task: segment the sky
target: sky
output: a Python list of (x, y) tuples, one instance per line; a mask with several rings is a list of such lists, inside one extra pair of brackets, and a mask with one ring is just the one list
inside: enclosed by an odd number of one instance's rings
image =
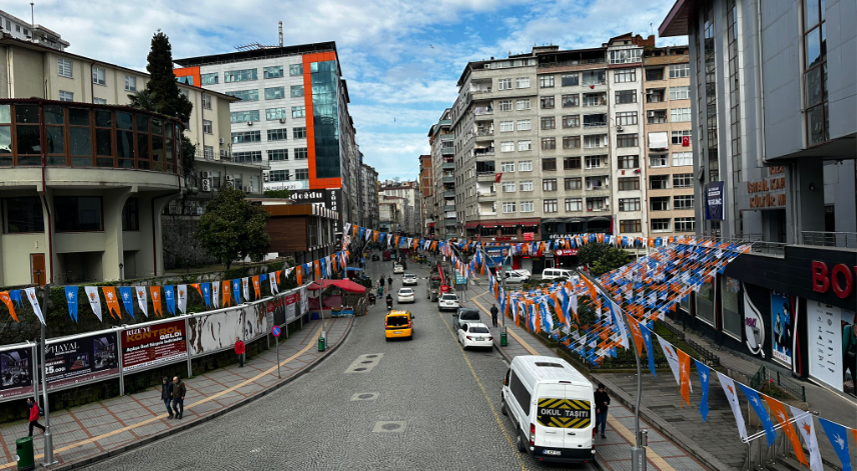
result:
[[(468, 62), (530, 51), (533, 45), (555, 44), (562, 49), (597, 47), (613, 36), (630, 32), (645, 36), (656, 32), (675, 0), (437, 0), (430, 2), (406, 0), (295, 0), (276, 1), (248, 0), (200, 0), (196, 2), (101, 0), (35, 0), (35, 22), (52, 29), (71, 43), (69, 52), (144, 71), (151, 37), (159, 28), (170, 37), (174, 58), (232, 52), (236, 46), (252, 43), (277, 44), (277, 20), (284, 22), (284, 44), (289, 45), (335, 40), (351, 100), (350, 108), (364, 162), (376, 168), (381, 179), (417, 180), (419, 170), (418, 155), (430, 153), (427, 133), (446, 107), (450, 107), (457, 95), (456, 82)], [(30, 1), (5, 0), (1, 8), (22, 19), (30, 19)], [(685, 44), (686, 38), (658, 38), (657, 45)]]

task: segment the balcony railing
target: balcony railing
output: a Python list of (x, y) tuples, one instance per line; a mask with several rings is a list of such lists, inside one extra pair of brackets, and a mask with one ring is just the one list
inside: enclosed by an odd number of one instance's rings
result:
[(453, 190), (447, 190), (442, 193), (443, 198), (444, 197), (455, 197), (455, 191)]
[(539, 64), (540, 69), (541, 68), (562, 67), (567, 66), (585, 65), (592, 64), (601, 64), (606, 63), (606, 59), (600, 58), (602, 59), (593, 59), (573, 60)]
[(588, 123), (584, 122), (583, 124), (584, 128), (588, 128), (603, 127), (607, 126), (607, 122), (590, 122)]
[(454, 170), (455, 166), (453, 162), (444, 162), (441, 167), (444, 170)]
[(441, 150), (441, 155), (454, 155), (454, 147), (442, 147)]
[(233, 153), (225, 151), (221, 151), (217, 154), (207, 153), (198, 149), (195, 154), (195, 160), (232, 162), (237, 163), (269, 167), (268, 163), (260, 156), (257, 160), (238, 153)]
[(455, 211), (455, 205), (445, 205), (444, 207), (443, 205), (443, 210), (448, 212), (449, 211)]
[(489, 107), (488, 108), (480, 107), (475, 107), (473, 113), (478, 116), (485, 115), (492, 115), (493, 113), (493, 108)]
[(494, 134), (494, 130), (492, 129), (479, 129), (477, 132), (477, 136), (493, 136)]
[(495, 155), (495, 148), (491, 147), (489, 148), (478, 148), (474, 149), (474, 155), (478, 157), (479, 156), (491, 156)]
[(587, 100), (583, 100), (583, 107), (585, 107), (606, 106), (606, 99), (591, 99)]
[(854, 249), (857, 248), (857, 233), (851, 232), (831, 232), (809, 231), (801, 231), (801, 244), (807, 245), (827, 247), (848, 248)]
[(455, 183), (455, 177), (453, 176), (445, 176), (441, 178), (442, 182), (443, 183)]

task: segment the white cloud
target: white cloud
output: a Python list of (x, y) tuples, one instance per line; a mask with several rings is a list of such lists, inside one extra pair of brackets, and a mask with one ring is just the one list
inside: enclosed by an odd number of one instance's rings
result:
[(430, 153), (430, 147), (425, 133), (391, 133), (367, 132), (357, 134), (359, 146), (367, 164), (372, 166), (379, 172), (379, 179), (389, 179), (399, 177), (404, 180), (412, 180), (417, 178), (419, 170), (419, 160), (417, 156)]

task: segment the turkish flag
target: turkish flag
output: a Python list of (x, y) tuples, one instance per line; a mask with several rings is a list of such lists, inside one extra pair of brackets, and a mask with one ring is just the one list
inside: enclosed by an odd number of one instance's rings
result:
[(502, 173), (495, 173), (495, 183), (501, 183)]
[(690, 136), (683, 136), (682, 139), (682, 147), (689, 147), (690, 145)]

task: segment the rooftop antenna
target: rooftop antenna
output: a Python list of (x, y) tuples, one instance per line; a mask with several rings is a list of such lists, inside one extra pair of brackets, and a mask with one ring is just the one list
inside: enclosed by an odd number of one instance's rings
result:
[(279, 20), (278, 25), (278, 26), (279, 47), (283, 47), (283, 22)]

